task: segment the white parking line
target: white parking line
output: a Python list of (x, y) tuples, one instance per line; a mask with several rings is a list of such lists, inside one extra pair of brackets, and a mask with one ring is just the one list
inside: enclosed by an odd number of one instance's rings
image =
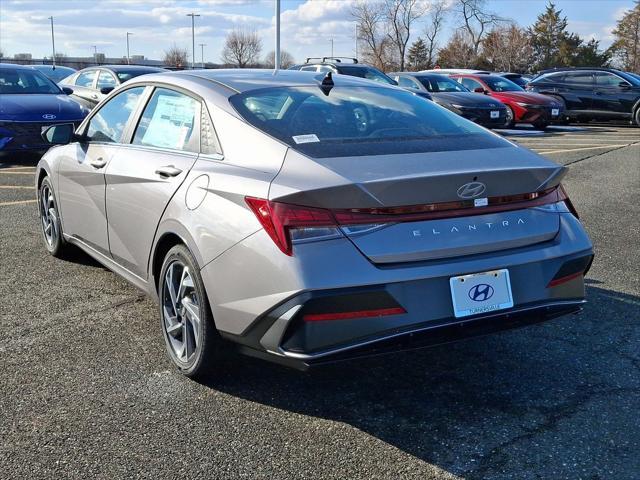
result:
[(0, 189), (27, 189), (32, 190), (36, 187), (30, 186), (22, 186), (4, 185), (0, 185)]
[(605, 149), (609, 148), (611, 149), (623, 147), (627, 146), (627, 144), (623, 144), (621, 145), (612, 145), (592, 147), (580, 148), (570, 149), (548, 150), (545, 149), (537, 150), (536, 149), (537, 153), (546, 154), (558, 153), (571, 152), (588, 150), (601, 149)]
[(28, 175), (33, 176), (35, 172), (35, 171), (28, 172), (16, 171), (3, 171), (1, 168), (0, 170), (0, 176), (1, 174), (10, 175)]
[(39, 200), (34, 200), (36, 199), (32, 200), (13, 201), (9, 202), (0, 202), (0, 206), (9, 206), (13, 205), (26, 204), (35, 203)]

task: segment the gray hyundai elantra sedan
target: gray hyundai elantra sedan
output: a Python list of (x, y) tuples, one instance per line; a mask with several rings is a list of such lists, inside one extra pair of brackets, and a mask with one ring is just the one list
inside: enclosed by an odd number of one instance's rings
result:
[(38, 164), (36, 178), (44, 243), (51, 254), (63, 257), (74, 244), (158, 301), (160, 325), (169, 357), (184, 375), (199, 376), (220, 367), (220, 358), (232, 344), (245, 353), (300, 368), (344, 359), (437, 344), (524, 325), (579, 311), (585, 300), (584, 277), (593, 259), (592, 245), (561, 183), (566, 169), (436, 105), (399, 88), (346, 76), (294, 71), (246, 70), (208, 70), (153, 74), (133, 79), (110, 94), (74, 132), (72, 125), (53, 125), (42, 134), (54, 145)]

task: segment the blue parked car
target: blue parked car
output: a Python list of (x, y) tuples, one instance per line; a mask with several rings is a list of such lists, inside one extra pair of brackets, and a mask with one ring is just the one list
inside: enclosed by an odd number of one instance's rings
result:
[(88, 110), (70, 98), (71, 89), (63, 90), (43, 74), (31, 67), (9, 64), (0, 64), (0, 152), (8, 151), (45, 150), (50, 146), (40, 137), (43, 128), (53, 124), (66, 123), (72, 123), (77, 126), (84, 118), (88, 114)]

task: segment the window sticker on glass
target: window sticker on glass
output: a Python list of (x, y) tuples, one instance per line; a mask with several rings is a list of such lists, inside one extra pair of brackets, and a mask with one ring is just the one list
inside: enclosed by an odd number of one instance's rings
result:
[(184, 145), (185, 141), (193, 128), (195, 108), (195, 100), (187, 96), (159, 95), (154, 113), (142, 140), (143, 144), (153, 145), (158, 147), (173, 148)]
[(296, 144), (311, 143), (318, 142), (320, 141), (318, 137), (314, 134), (307, 134), (303, 135), (298, 135), (292, 136), (292, 137)]

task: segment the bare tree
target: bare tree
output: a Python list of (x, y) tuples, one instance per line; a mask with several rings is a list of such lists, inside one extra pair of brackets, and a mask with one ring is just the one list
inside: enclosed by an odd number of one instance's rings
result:
[(492, 69), (502, 71), (516, 71), (523, 72), (529, 69), (534, 60), (534, 51), (526, 30), (521, 28), (514, 24), (506, 26), (497, 27), (487, 34), (482, 43), (483, 56), (490, 65)]
[(184, 68), (188, 63), (188, 53), (186, 48), (179, 47), (174, 43), (169, 49), (164, 52), (164, 57), (163, 61), (166, 66), (177, 68)]
[(411, 28), (416, 20), (420, 19), (425, 13), (426, 9), (422, 0), (386, 0), (385, 5), (387, 25), (387, 35), (395, 50), (396, 48), (400, 71), (405, 71), (405, 61), (407, 46), (411, 33)]
[(380, 69), (385, 71), (390, 62), (389, 39), (384, 32), (385, 14), (385, 4), (380, 2), (376, 3), (368, 2), (365, 0), (357, 0), (354, 4), (351, 10), (351, 16), (357, 23), (358, 44), (361, 45), (361, 55), (362, 59)]
[[(293, 57), (290, 53), (285, 50), (280, 50), (280, 64), (281, 68), (286, 69), (293, 65), (295, 61)], [(265, 56), (264, 60), (264, 64), (266, 68), (275, 68), (275, 52), (276, 51), (272, 50)]]
[(258, 63), (260, 54), (262, 50), (262, 41), (259, 36), (255, 31), (245, 30), (234, 30), (227, 35), (221, 58), (225, 64), (233, 65), (242, 68)]
[(430, 8), (428, 18), (428, 23), (424, 31), (427, 58), (426, 62), (428, 66), (427, 68), (432, 68), (435, 63), (438, 46), (438, 38), (443, 29), (448, 11), (448, 5), (446, 0), (439, 0), (431, 5)]
[(478, 56), (483, 38), (488, 34), (489, 30), (505, 20), (494, 13), (485, 10), (485, 6), (486, 0), (456, 0), (458, 12), (460, 16), (462, 24), (460, 26), (467, 34), (473, 48), (474, 55)]

